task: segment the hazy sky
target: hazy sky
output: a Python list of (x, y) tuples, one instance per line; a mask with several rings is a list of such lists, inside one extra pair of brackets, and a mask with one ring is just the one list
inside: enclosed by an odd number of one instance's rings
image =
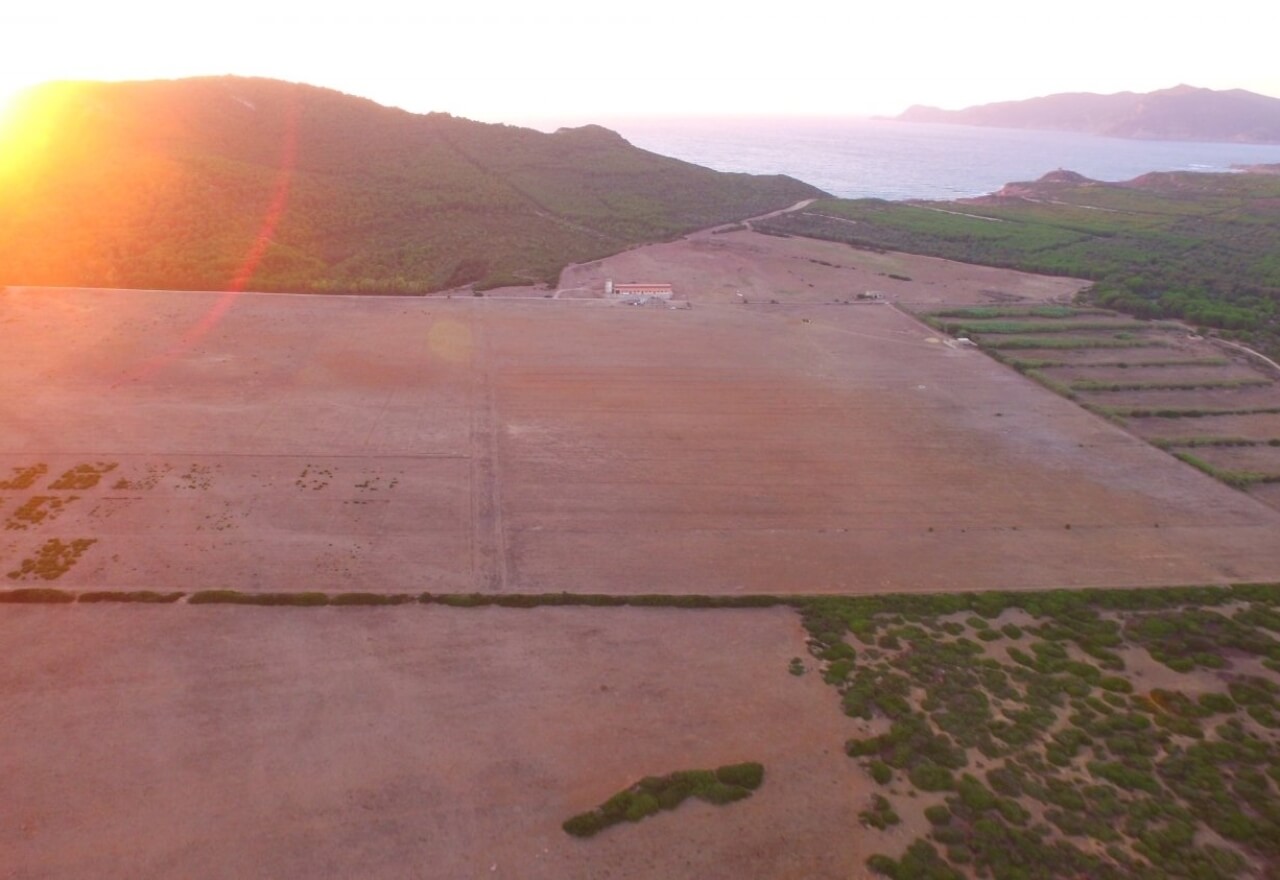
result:
[(1274, 63), (1273, 13), (1258, 13), (1266, 4), (1221, 0), (1192, 15), (1174, 4), (1131, 0), (1082, 0), (1060, 5), (999, 0), (872, 3), (802, 0), (751, 3), (714, 0), (521, 0), (401, 3), (377, 0), (344, 3), (243, 0), (190, 4), (166, 0), (75, 0), (41, 3), (10, 0), (0, 10), (0, 97), (24, 85), (51, 79), (146, 79), (229, 73), (272, 77), (327, 86), (414, 111), (440, 110), (487, 121), (551, 120), (572, 123), (629, 115), (684, 114), (870, 115), (898, 113), (913, 102), (952, 107), (1066, 91), (1145, 91), (1184, 83), (1213, 88), (1244, 88), (1280, 97), (1280, 66)]

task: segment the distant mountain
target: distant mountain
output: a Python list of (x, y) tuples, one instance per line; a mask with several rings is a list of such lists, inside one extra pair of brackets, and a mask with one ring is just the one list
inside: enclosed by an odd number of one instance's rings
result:
[(1080, 132), (1121, 138), (1217, 142), (1280, 143), (1280, 100), (1242, 90), (1217, 91), (1181, 85), (1174, 88), (1147, 93), (1124, 92), (1115, 94), (1067, 93), (1020, 101), (987, 104), (954, 111), (915, 105), (896, 118), (903, 121)]
[(0, 284), (363, 292), (425, 292), (474, 282), (484, 286), (554, 280), (562, 266), (695, 229), (774, 210), (821, 192), (788, 177), (722, 173), (641, 150), (596, 125), (545, 133), (510, 126), (479, 123), (438, 113), (417, 115), (325, 89), (270, 80), (226, 77), (134, 83), (57, 83), (33, 89), (0, 135)]

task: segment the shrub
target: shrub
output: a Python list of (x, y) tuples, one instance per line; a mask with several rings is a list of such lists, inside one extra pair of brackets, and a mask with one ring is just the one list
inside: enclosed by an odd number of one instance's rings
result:
[(345, 593), (334, 596), (330, 599), (330, 604), (338, 606), (379, 606), (403, 604), (414, 601), (412, 596), (400, 594)]
[(735, 785), (751, 790), (757, 789), (763, 781), (764, 769), (761, 763), (755, 762), (747, 762), (743, 763), (721, 766), (714, 771), (718, 781), (727, 785)]
[(607, 827), (602, 816), (597, 811), (591, 811), (571, 817), (562, 824), (562, 828), (571, 835), (581, 837), (590, 837)]
[(739, 786), (728, 785), (717, 782), (695, 792), (696, 796), (705, 801), (717, 805), (729, 803), (749, 797), (752, 792)]
[(945, 805), (937, 804), (926, 808), (924, 812), (926, 818), (932, 825), (945, 825), (949, 823), (951, 818), (951, 812)]
[(874, 854), (868, 858), (866, 863), (869, 870), (875, 873), (898, 880), (899, 876), (898, 867), (898, 863), (890, 857), (880, 854)]
[(329, 605), (329, 598), (326, 594), (318, 592), (276, 593), (246, 593), (233, 590), (205, 590), (192, 594), (188, 600), (188, 604), (235, 604), (265, 606), (317, 607)]
[(152, 591), (95, 591), (83, 593), (78, 597), (78, 602), (83, 603), (112, 602), (131, 603), (174, 603), (185, 595), (180, 592), (173, 592), (163, 593)]
[(30, 603), (61, 604), (70, 603), (75, 601), (74, 595), (53, 588), (27, 588), (7, 591), (0, 591), (0, 603)]
[(874, 781), (881, 785), (888, 785), (892, 780), (893, 775), (892, 770), (884, 761), (878, 760), (874, 760), (868, 765), (868, 769)]
[(911, 769), (908, 775), (911, 782), (918, 789), (929, 792), (947, 790), (953, 788), (955, 784), (953, 774), (948, 769), (932, 763), (923, 763)]
[(634, 796), (627, 807), (625, 817), (627, 821), (636, 822), (648, 816), (659, 812), (660, 808), (658, 800), (651, 794), (643, 792)]

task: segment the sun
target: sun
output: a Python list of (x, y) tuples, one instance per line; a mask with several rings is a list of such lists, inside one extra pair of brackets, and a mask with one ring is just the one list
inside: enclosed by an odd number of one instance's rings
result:
[(0, 69), (0, 120), (7, 118), (10, 114), (17, 98), (29, 88), (37, 84), (35, 81), (10, 75), (6, 77), (6, 71)]
[(0, 186), (10, 186), (24, 178), (32, 166), (46, 156), (54, 145), (59, 119), (68, 102), (73, 101), (80, 87), (78, 83), (58, 83), (36, 88), (22, 83), (0, 97)]

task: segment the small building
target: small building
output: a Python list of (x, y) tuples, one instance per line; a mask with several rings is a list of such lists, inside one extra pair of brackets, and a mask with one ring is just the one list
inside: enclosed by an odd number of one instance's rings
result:
[(670, 300), (674, 294), (672, 284), (661, 282), (639, 282), (615, 283), (610, 279), (605, 281), (605, 296), (630, 301), (643, 301), (651, 299)]

